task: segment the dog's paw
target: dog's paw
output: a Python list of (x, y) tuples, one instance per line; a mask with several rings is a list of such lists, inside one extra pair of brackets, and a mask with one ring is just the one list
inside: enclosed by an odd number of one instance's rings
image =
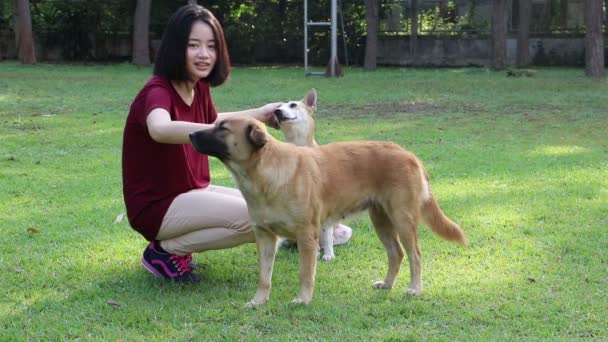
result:
[(405, 293), (410, 296), (417, 296), (421, 294), (422, 292), (422, 290), (418, 288), (411, 288), (411, 287), (407, 289)]
[(257, 303), (252, 300), (252, 301), (247, 302), (244, 306), (244, 309), (251, 310), (251, 309), (255, 309), (264, 304), (260, 303)]
[(305, 304), (303, 300), (300, 298), (296, 298), (291, 301), (292, 304), (300, 305)]
[(391, 286), (390, 286), (383, 281), (378, 281), (374, 283), (373, 284), (373, 288), (378, 289), (390, 289), (393, 287)]
[(328, 261), (326, 262), (330, 261), (335, 258), (335, 255), (332, 253), (324, 253), (323, 257), (322, 258), (323, 261)]

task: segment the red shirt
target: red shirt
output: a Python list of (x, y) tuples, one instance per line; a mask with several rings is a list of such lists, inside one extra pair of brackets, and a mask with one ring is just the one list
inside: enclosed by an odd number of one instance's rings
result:
[(122, 171), (123, 179), (123, 194), (130, 225), (148, 240), (153, 240), (158, 233), (164, 216), (174, 198), (178, 195), (196, 188), (205, 188), (210, 182), (209, 166), (207, 156), (196, 152), (190, 144), (166, 144), (155, 142), (149, 135), (146, 124), (146, 118), (153, 109), (160, 108), (167, 110), (174, 121), (186, 121), (200, 123), (213, 123), (216, 119), (217, 113), (211, 98), (208, 84), (203, 79), (194, 86), (194, 98), (190, 107), (182, 100), (169, 81), (154, 75), (145, 85), (133, 101), (126, 122), (123, 138)]

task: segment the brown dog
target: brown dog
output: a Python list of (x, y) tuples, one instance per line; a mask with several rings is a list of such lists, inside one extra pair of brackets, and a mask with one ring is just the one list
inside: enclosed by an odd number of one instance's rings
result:
[(337, 222), (347, 215), (368, 209), (375, 229), (388, 254), (388, 270), (384, 280), (374, 283), (374, 288), (391, 289), (400, 270), (405, 248), (410, 266), (410, 284), (406, 294), (417, 295), (422, 291), (421, 268), (421, 253), (418, 245), (417, 228), (419, 219), (423, 218), (434, 231), (445, 239), (466, 245), (466, 239), (461, 228), (444, 215), (431, 193), (428, 176), (420, 160), (396, 144), (380, 142), (354, 142), (326, 144), (315, 148), (296, 146), (273, 139), (263, 124), (253, 119), (240, 118), (218, 122), (213, 128), (192, 133), (189, 138), (198, 152), (217, 157), (231, 172), (246, 200), (255, 231), (259, 262), (259, 284), (254, 298), (248, 303), (249, 307), (265, 304), (269, 298), (272, 274), (279, 236), (297, 240), (300, 261), (300, 295), (292, 302), (308, 304), (312, 301), (319, 237), (321, 226)]

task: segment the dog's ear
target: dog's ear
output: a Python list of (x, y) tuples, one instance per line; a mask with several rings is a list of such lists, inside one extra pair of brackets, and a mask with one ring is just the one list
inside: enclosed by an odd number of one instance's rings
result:
[(317, 106), (317, 93), (315, 89), (313, 88), (311, 88), (308, 92), (303, 101), (306, 105), (310, 107), (314, 110), (316, 110)]
[(253, 146), (258, 149), (262, 147), (267, 143), (267, 139), (266, 134), (259, 126), (254, 124), (250, 124), (248, 128), (248, 137), (252, 145)]

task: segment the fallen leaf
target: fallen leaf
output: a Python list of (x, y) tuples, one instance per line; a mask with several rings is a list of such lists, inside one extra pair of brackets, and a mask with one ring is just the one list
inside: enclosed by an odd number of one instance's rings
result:
[(37, 229), (33, 227), (31, 227), (27, 229), (27, 232), (31, 234), (37, 234), (41, 232)]
[(105, 303), (108, 305), (116, 307), (120, 307), (123, 305), (121, 304), (120, 304), (112, 300), (109, 300)]
[(119, 214), (116, 218), (114, 222), (115, 224), (118, 223), (122, 222), (122, 221), (124, 218), (124, 214), (120, 213), (122, 214)]

